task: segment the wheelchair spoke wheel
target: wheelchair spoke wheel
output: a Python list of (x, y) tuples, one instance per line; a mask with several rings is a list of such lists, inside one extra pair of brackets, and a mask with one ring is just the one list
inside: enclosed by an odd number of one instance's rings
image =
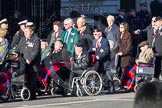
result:
[(115, 91), (118, 91), (120, 88), (120, 83), (121, 83), (119, 79), (117, 78), (115, 79), (113, 79), (114, 87), (115, 87)]
[(87, 72), (84, 77), (83, 86), (84, 90), (87, 94), (88, 95), (98, 95), (100, 92), (102, 88), (102, 80), (98, 73), (95, 71), (91, 70)]
[(137, 84), (136, 84), (134, 88), (134, 91), (137, 92), (139, 88)]
[(25, 101), (30, 99), (31, 95), (29, 89), (25, 87), (23, 87), (23, 89), (21, 91), (21, 96), (22, 100), (24, 100)]
[(51, 94), (53, 97), (56, 93), (55, 94), (56, 90), (55, 88), (51, 88)]

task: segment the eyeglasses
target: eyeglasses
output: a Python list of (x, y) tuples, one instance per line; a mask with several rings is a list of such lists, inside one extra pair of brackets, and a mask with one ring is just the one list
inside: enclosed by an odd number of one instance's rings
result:
[(93, 35), (98, 35), (94, 33)]

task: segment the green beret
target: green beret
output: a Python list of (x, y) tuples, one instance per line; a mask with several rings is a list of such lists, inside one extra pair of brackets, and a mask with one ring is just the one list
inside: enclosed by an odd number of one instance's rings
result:
[(15, 53), (19, 54), (19, 51), (15, 48), (13, 48), (9, 50), (9, 53)]

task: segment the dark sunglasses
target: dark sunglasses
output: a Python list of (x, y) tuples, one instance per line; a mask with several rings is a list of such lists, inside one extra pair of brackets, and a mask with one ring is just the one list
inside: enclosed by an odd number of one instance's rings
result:
[(12, 55), (17, 55), (13, 53), (8, 54), (14, 56)]

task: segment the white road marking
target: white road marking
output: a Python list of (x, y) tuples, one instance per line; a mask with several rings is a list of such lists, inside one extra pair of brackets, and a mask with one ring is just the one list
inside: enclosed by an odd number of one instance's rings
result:
[(16, 108), (37, 108), (40, 107), (38, 108), (42, 107), (45, 108), (43, 107), (52, 106), (59, 106), (64, 105), (77, 104), (84, 103), (95, 102), (99, 101), (97, 102), (104, 101), (131, 101), (131, 102), (135, 100), (133, 99), (117, 99), (113, 98), (115, 99), (97, 99), (93, 100), (79, 101), (70, 102), (58, 103), (50, 104), (36, 105), (29, 106), (27, 105), (23, 105), (20, 107), (13, 107)]

